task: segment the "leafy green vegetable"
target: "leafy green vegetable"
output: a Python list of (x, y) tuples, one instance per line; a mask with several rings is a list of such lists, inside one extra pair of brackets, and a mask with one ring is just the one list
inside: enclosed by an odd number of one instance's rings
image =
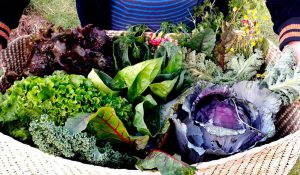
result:
[(206, 55), (202, 53), (198, 53), (197, 55), (196, 51), (191, 51), (193, 52), (188, 53), (185, 60), (184, 61), (184, 66), (188, 71), (192, 77), (192, 79), (194, 82), (203, 81), (212, 81), (217, 77), (223, 74), (221, 68), (212, 61), (210, 60), (206, 60)]
[(117, 116), (113, 108), (108, 107), (104, 107), (99, 109), (97, 113), (93, 114), (81, 114), (76, 117), (68, 119), (65, 126), (72, 134), (77, 134), (81, 132), (86, 129), (89, 123), (96, 135), (99, 140), (106, 140), (112, 143), (119, 143), (123, 142), (134, 146), (137, 150), (144, 149), (148, 142), (149, 136), (132, 136), (130, 135), (122, 122)]
[(136, 98), (140, 96), (149, 86), (158, 74), (160, 73), (163, 60), (163, 58), (156, 58), (158, 59), (149, 60), (150, 63), (140, 72), (134, 81), (132, 85), (133, 86), (129, 86), (128, 93), (128, 98), (132, 101), (136, 100)]
[(182, 46), (184, 46), (193, 50), (195, 50), (200, 53), (203, 53), (209, 56), (211, 55), (213, 50), (215, 46), (216, 40), (216, 34), (213, 29), (209, 28), (204, 28), (206, 29), (202, 29), (198, 30), (198, 29), (193, 30), (193, 32), (190, 39)]
[(184, 56), (181, 51), (180, 51), (169, 61), (167, 66), (163, 71), (164, 74), (172, 74), (170, 73), (176, 74), (180, 73), (182, 69), (183, 63), (183, 58), (184, 60), (183, 56)]
[(18, 123), (14, 128), (16, 131), (24, 127), (27, 129), (29, 124), (32, 120), (39, 119), (42, 114), (49, 114), (49, 119), (59, 125), (63, 125), (68, 118), (82, 112), (87, 113), (92, 113), (97, 111), (101, 107), (105, 106), (114, 108), (122, 121), (130, 121), (130, 117), (133, 117), (132, 105), (130, 104), (124, 99), (118, 96), (107, 95), (98, 90), (89, 79), (83, 77), (78, 75), (68, 75), (63, 72), (57, 71), (51, 76), (47, 76), (43, 78), (33, 76), (17, 82), (2, 96), (0, 104), (0, 121), (7, 125), (11, 122)]
[(300, 64), (296, 65), (295, 62), (294, 50), (290, 47), (286, 46), (281, 57), (275, 63), (271, 64), (268, 65), (267, 69), (266, 76), (263, 81), (262, 84), (267, 86), (270, 90), (276, 92), (282, 100), (284, 104), (284, 105), (288, 105), (292, 103), (300, 94)]
[(142, 160), (137, 163), (137, 167), (141, 170), (147, 170), (158, 169), (162, 175), (175, 175), (173, 174), (180, 175), (194, 175), (196, 171), (196, 168), (189, 165), (181, 161), (181, 160), (180, 156), (176, 155), (172, 156), (158, 150), (154, 150), (143, 160)]
[(58, 156), (62, 156), (75, 159), (79, 157), (80, 160), (88, 161), (88, 162), (104, 166), (108, 166), (116, 168), (123, 167), (130, 167), (133, 163), (133, 159), (128, 154), (115, 151), (112, 148), (109, 144), (106, 144), (105, 147), (99, 149), (96, 145), (96, 141), (95, 137), (88, 137), (86, 133), (82, 133), (72, 134), (69, 130), (64, 127), (55, 125), (54, 122), (49, 121), (48, 116), (44, 115), (38, 120), (31, 121), (29, 130), (32, 137), (33, 142), (37, 145), (39, 149), (47, 153), (52, 154)]
[(95, 86), (102, 91), (107, 94), (116, 94), (119, 92), (111, 90), (103, 81), (107, 82), (105, 83), (111, 82), (111, 77), (104, 73), (95, 69), (91, 69), (93, 70), (88, 74), (88, 78), (92, 81)]
[(211, 60), (207, 59), (205, 54), (200, 53), (196, 55), (196, 51), (191, 51), (193, 52), (188, 53), (186, 58), (184, 61), (184, 65), (187, 70), (189, 70), (190, 75), (191, 75), (194, 82), (205, 81), (212, 82), (216, 84), (232, 84), (238, 81), (250, 80), (256, 75), (258, 70), (260, 70), (264, 62), (263, 57), (262, 51), (257, 49), (254, 54), (252, 54), (249, 58), (245, 59), (245, 57), (241, 55), (238, 55), (232, 58), (226, 65), (226, 69), (223, 71), (220, 66), (219, 66)]
[(227, 64), (227, 70), (230, 70), (227, 72), (227, 76), (233, 76), (234, 78), (235, 79), (239, 81), (245, 80), (249, 80), (254, 77), (257, 73), (258, 69), (259, 71), (264, 62), (263, 55), (261, 50), (256, 49), (254, 54), (253, 54), (247, 59), (242, 55), (237, 55), (232, 58), (232, 60), (231, 58)]
[(169, 94), (173, 89), (175, 85), (178, 80), (179, 77), (174, 78), (176, 79), (171, 80), (167, 80), (160, 83), (155, 83), (150, 85), (150, 88), (153, 93), (158, 96), (165, 100), (167, 99), (167, 97)]
[(128, 66), (133, 65), (146, 60), (150, 59), (151, 54), (150, 49), (146, 43), (146, 38), (144, 34), (147, 29), (148, 31), (148, 27), (144, 25), (137, 25), (131, 27), (123, 34), (114, 41), (113, 48), (113, 55), (115, 63), (116, 70), (120, 70)]
[(90, 162), (94, 163), (103, 159), (103, 155), (101, 155), (96, 146), (96, 139), (93, 137), (88, 138), (86, 133), (80, 133), (73, 136), (68, 130), (61, 126), (56, 126), (53, 121), (49, 121), (48, 115), (43, 115), (40, 120), (31, 121), (29, 130), (32, 137), (33, 142), (38, 146), (40, 150), (58, 156), (62, 155), (66, 157), (71, 158), (77, 155), (83, 156), (81, 158)]
[(133, 124), (137, 129), (137, 131), (143, 134), (147, 135), (152, 136), (152, 135), (149, 129), (148, 128), (147, 124), (146, 124), (144, 119), (145, 117), (145, 110), (150, 109), (151, 109), (156, 106), (157, 106), (157, 102), (155, 101), (151, 95), (147, 95), (144, 99), (143, 102), (139, 103), (135, 108), (136, 113), (135, 114)]

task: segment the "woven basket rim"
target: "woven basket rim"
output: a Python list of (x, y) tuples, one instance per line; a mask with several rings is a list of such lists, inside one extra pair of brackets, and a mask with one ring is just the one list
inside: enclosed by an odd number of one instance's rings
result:
[[(71, 165), (74, 167), (83, 167), (91, 169), (99, 170), (103, 171), (103, 173), (107, 172), (109, 174), (113, 172), (114, 173), (131, 174), (159, 174), (158, 172), (148, 171), (141, 172), (140, 170), (115, 169), (88, 164), (83, 163), (78, 161), (67, 159), (48, 154), (43, 152), (37, 148), (31, 146), (18, 141), (11, 137), (4, 134), (0, 132), (0, 143), (2, 139), (3, 139), (10, 143), (10, 145), (14, 145), (16, 148), (20, 149), (29, 150), (32, 152), (37, 152), (37, 153), (58, 161), (58, 162), (62, 162), (67, 165)], [(201, 162), (193, 165), (199, 169), (199, 170), (222, 163), (241, 158), (250, 154), (257, 153), (267, 148), (268, 147), (276, 145), (283, 142), (286, 139), (294, 137), (294, 135), (299, 134), (300, 134), (300, 131), (297, 131), (297, 132), (293, 134), (289, 134), (289, 135), (277, 140), (267, 144), (253, 148), (249, 150), (232, 155), (228, 157), (210, 161), (208, 162)], [(106, 31), (108, 36), (112, 36), (119, 35), (125, 32), (126, 31), (117, 31), (110, 30)], [(269, 45), (269, 49), (272, 48), (276, 48), (276, 47), (273, 43), (269, 41), (270, 47)], [(27, 37), (29, 36), (31, 35), (27, 35)], [(17, 39), (13, 40), (16, 41)], [(277, 53), (272, 53), (275, 54)]]

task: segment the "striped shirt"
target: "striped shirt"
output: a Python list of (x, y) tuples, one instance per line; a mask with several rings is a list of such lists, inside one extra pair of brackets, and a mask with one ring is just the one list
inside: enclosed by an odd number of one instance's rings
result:
[(182, 22), (187, 24), (189, 26), (193, 25), (191, 21), (193, 9), (197, 4), (204, 0), (111, 0), (111, 22), (113, 30), (124, 30), (126, 27), (137, 24), (146, 24), (152, 29), (156, 30), (160, 28), (160, 24), (164, 21), (174, 23), (178, 23)]

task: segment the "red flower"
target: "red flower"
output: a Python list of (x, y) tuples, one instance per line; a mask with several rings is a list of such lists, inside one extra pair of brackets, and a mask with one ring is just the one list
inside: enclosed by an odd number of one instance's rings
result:
[(157, 37), (156, 33), (151, 33), (150, 36), (150, 43), (154, 46), (158, 46), (162, 43), (160, 42), (164, 42), (168, 40), (164, 38), (162, 38), (162, 35), (164, 34), (160, 33), (159, 34)]

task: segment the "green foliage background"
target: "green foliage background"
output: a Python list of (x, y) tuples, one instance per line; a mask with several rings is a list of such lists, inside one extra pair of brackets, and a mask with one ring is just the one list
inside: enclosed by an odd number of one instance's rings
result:
[[(80, 25), (77, 14), (76, 9), (75, 0), (31, 0), (31, 3), (29, 11), (31, 13), (36, 13), (42, 16), (46, 19), (55, 24), (60, 25), (66, 27), (76, 27)], [(269, 12), (265, 5), (265, 1), (259, 0), (251, 0), (247, 1), (243, 0), (232, 0), (231, 5), (233, 6), (237, 5), (241, 5), (247, 7), (256, 8), (259, 13), (258, 19), (261, 21), (261, 29), (264, 35), (276, 44), (278, 45), (278, 41), (277, 36), (273, 31), (272, 26), (273, 26)], [(266, 18), (268, 20), (262, 20)]]

